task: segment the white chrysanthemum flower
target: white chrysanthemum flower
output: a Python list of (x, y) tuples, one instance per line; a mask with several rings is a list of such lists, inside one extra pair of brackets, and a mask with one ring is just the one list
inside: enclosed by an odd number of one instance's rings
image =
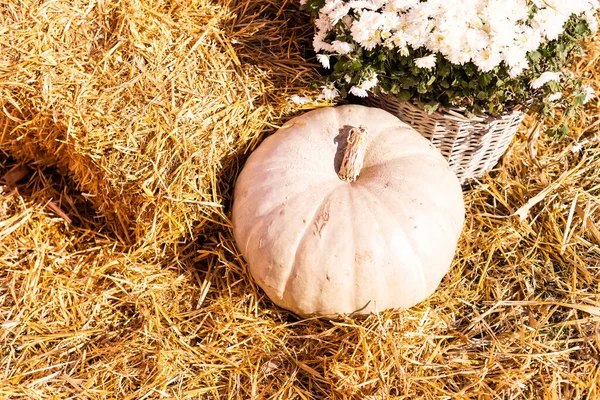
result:
[(587, 85), (582, 85), (583, 90), (584, 88), (585, 94), (585, 98), (583, 102), (584, 105), (595, 97), (595, 91), (591, 86)]
[(564, 25), (569, 18), (568, 14), (559, 13), (556, 9), (548, 7), (540, 9), (536, 12), (533, 18), (533, 27), (539, 29), (546, 38), (548, 40), (555, 40), (564, 30)]
[(394, 50), (396, 46), (394, 44), (391, 38), (387, 38), (381, 45), (389, 50)]
[(561, 99), (562, 97), (562, 93), (560, 92), (555, 92), (549, 96), (547, 100), (550, 102), (553, 102)]
[(330, 18), (322, 15), (319, 18), (315, 19), (315, 25), (319, 31), (323, 31), (326, 32), (332, 29), (333, 27), (332, 20), (331, 22)]
[(489, 33), (491, 42), (500, 47), (509, 48), (513, 46), (515, 41), (516, 31), (516, 27), (508, 25), (502, 26), (496, 29), (490, 29)]
[(504, 47), (502, 54), (504, 60), (508, 66), (513, 67), (517, 67), (521, 66), (525, 62), (526, 64), (526, 58), (527, 52), (521, 47), (514, 45), (511, 47)]
[(294, 103), (301, 105), (307, 104), (308, 103), (312, 101), (307, 97), (306, 96), (292, 95), (290, 98), (290, 100)]
[(561, 73), (559, 72), (545, 71), (547, 72), (542, 73), (539, 77), (535, 79), (530, 82), (530, 87), (534, 89), (538, 89), (540, 88), (547, 83), (551, 81), (560, 81), (561, 77)]
[(354, 49), (354, 45), (350, 43), (349, 43), (336, 40), (331, 43), (333, 51), (338, 54), (343, 55), (347, 54), (353, 51)]
[(436, 62), (436, 56), (435, 54), (431, 54), (425, 57), (417, 58), (414, 61), (416, 66), (420, 68), (427, 69), (431, 69), (435, 66)]
[(380, 38), (378, 32), (378, 30), (381, 25), (383, 17), (379, 13), (371, 11), (365, 11), (360, 14), (360, 18), (354, 21), (350, 29), (353, 39), (357, 42), (364, 48), (367, 50), (371, 50), (380, 44)]
[(418, 4), (420, 0), (391, 0), (387, 2), (386, 6), (386, 10), (392, 12), (400, 12), (405, 11), (414, 6)]
[(381, 18), (379, 30), (389, 32), (396, 29), (402, 23), (400, 16), (396, 13), (383, 11), (381, 14), (382, 18)]
[(325, 69), (330, 69), (331, 67), (330, 63), (329, 62), (329, 56), (326, 54), (317, 54), (317, 59)]
[(325, 41), (326, 33), (324, 32), (319, 32), (314, 36), (313, 41), (313, 47), (315, 51), (315, 52), (324, 51), (331, 51), (332, 49), (332, 45), (326, 42)]
[(398, 53), (402, 56), (407, 56), (411, 53), (406, 45), (405, 47), (401, 48), (398, 49)]
[(373, 74), (370, 78), (363, 81), (359, 86), (360, 89), (369, 90), (370, 90), (375, 87), (378, 83), (378, 79), (376, 74)]
[(320, 9), (320, 13), (326, 15), (330, 14), (333, 10), (340, 6), (344, 4), (343, 0), (327, 0), (322, 8)]
[(463, 65), (468, 62), (469, 62), (471, 58), (471, 54), (468, 52), (464, 51), (464, 49), (456, 50), (458, 49), (453, 49), (451, 48), (449, 52), (443, 55), (452, 63), (458, 65)]
[(408, 25), (404, 31), (406, 40), (409, 45), (415, 49), (424, 46), (426, 42), (431, 34), (432, 26), (430, 22), (426, 19), (424, 20), (420, 20), (414, 21)]
[(432, 51), (445, 53), (448, 47), (446, 43), (448, 39), (447, 32), (437, 29), (430, 36), (425, 46)]
[(328, 16), (333, 26), (334, 25), (335, 25), (341, 20), (348, 14), (350, 10), (350, 6), (346, 4), (344, 4), (339, 6), (333, 10), (328, 14)]
[[(368, 91), (375, 87), (378, 83), (378, 79), (376, 74), (374, 74), (369, 78), (362, 81), (359, 85), (355, 85), (350, 88), (349, 93), (354, 95), (358, 97), (368, 97)], [(349, 80), (346, 81), (349, 83)]]
[(509, 71), (509, 75), (511, 78), (515, 78), (522, 74), (524, 70), (530, 69), (529, 68), (529, 64), (526, 58), (524, 56), (520, 61), (512, 66)]
[(359, 9), (376, 10), (382, 7), (382, 6), (385, 2), (385, 0), (353, 0), (348, 3), (349, 7), (353, 9)]
[(359, 97), (363, 98), (368, 97), (368, 95), (367, 90), (361, 88), (357, 86), (352, 86), (349, 92), (353, 95)]
[(527, 52), (536, 50), (540, 46), (542, 42), (542, 38), (541, 33), (539, 30), (526, 26), (520, 26), (521, 31), (515, 35), (515, 40), (519, 43), (517, 44)]
[(319, 94), (319, 98), (327, 100), (332, 100), (339, 96), (339, 90), (334, 87), (334, 86), (330, 84), (331, 85), (323, 86), (321, 88), (322, 90), (320, 96)]
[(363, 48), (368, 51), (372, 50), (381, 43), (381, 41), (379, 37), (375, 35), (373, 35), (362, 41), (360, 43)]
[(324, 68), (329, 69), (331, 68), (330, 63), (330, 59), (328, 55), (322, 54), (317, 54), (316, 56), (317, 60), (321, 63)]
[(499, 50), (493, 46), (491, 46), (481, 50), (473, 56), (473, 61), (478, 68), (483, 72), (488, 72), (492, 70), (502, 62), (502, 57)]
[(397, 31), (386, 41), (389, 43), (394, 47), (396, 48), (398, 52), (402, 55), (408, 55), (409, 52), (408, 49), (407, 43), (405, 39), (402, 31)]
[(467, 45), (475, 52), (476, 52), (489, 46), (490, 44), (490, 40), (488, 34), (484, 31), (480, 29), (474, 29), (466, 31), (466, 37)]

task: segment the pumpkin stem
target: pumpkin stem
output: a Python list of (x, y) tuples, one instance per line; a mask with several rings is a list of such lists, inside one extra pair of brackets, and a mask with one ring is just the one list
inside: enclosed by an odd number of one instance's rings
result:
[(342, 180), (348, 182), (354, 182), (358, 177), (362, 168), (363, 164), (366, 147), (367, 130), (363, 125), (358, 128), (352, 128), (349, 135), (348, 134), (347, 144), (342, 162), (337, 176)]

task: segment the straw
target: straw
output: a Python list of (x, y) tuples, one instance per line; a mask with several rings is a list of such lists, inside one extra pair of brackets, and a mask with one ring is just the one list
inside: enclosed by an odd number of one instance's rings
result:
[[(216, 179), (250, 149), (284, 117), (297, 110), (288, 100), (289, 96), (305, 89), (315, 77), (315, 70), (303, 57), (299, 33), (305, 37), (309, 19), (294, 18), (298, 23), (283, 18), (270, 22), (269, 17), (276, 5), (230, 4), (231, 9), (204, 1), (192, 1), (174, 5), (168, 1), (147, 2), (139, 0), (91, 3), (81, 0), (70, 2), (48, 0), (20, 2), (2, 7), (1, 18), (4, 32), (0, 38), (0, 104), (4, 117), (15, 125), (0, 136), (0, 145), (20, 158), (58, 167), (72, 178), (103, 215), (112, 221), (112, 229), (129, 242), (157, 246), (192, 237), (222, 212), (222, 199), (215, 189)], [(285, 32), (288, 39), (273, 39)]]

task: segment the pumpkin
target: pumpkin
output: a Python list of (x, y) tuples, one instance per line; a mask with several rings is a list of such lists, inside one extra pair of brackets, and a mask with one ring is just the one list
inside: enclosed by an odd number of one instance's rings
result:
[(317, 315), (331, 317), (342, 314), (366, 314), (390, 309), (409, 308), (425, 299), (434, 292), (451, 265), (464, 221), (464, 206), (461, 187), (458, 180), (439, 151), (427, 140), (399, 119), (383, 110), (357, 105), (347, 105), (313, 110), (293, 119), (268, 138), (250, 155), (235, 184), (232, 218), (234, 237), (254, 279), (274, 303), (301, 316)]

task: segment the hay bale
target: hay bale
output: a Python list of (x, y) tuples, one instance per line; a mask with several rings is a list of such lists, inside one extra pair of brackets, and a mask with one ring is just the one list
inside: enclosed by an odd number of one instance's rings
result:
[[(215, 220), (223, 205), (216, 183), (227, 168), (234, 168), (237, 159), (256, 144), (267, 128), (295, 109), (286, 100), (296, 87), (304, 87), (316, 71), (303, 59), (296, 39), (276, 39), (275, 29), (287, 26), (280, 17), (270, 23), (266, 17), (277, 4), (264, 5), (258, 10), (255, 5), (231, 3), (241, 14), (204, 0), (173, 4), (169, 1), (124, 0), (111, 2), (37, 0), (19, 2), (1, 7), (2, 34), (0, 41), (0, 100), (5, 127), (0, 131), (0, 148), (8, 149), (20, 158), (59, 166), (64, 173), (69, 174), (102, 214), (113, 219), (113, 229), (129, 240), (161, 245), (191, 236), (207, 222)], [(262, 54), (258, 45), (265, 41), (264, 35), (271, 36)], [(288, 35), (306, 27), (290, 24)], [(244, 56), (240, 59), (234, 49), (234, 44)]]

